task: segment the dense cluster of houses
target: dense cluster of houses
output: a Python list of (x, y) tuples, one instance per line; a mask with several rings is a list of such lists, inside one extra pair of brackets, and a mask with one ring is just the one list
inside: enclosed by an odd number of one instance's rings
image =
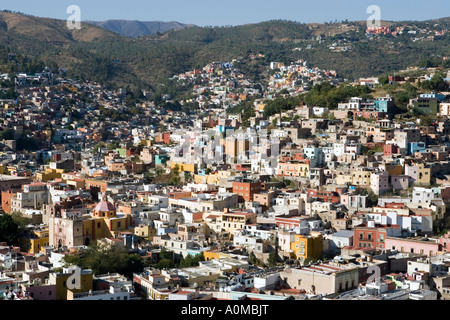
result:
[[(449, 157), (450, 129), (448, 92), (422, 94), (408, 103), (410, 109), (436, 118), (432, 123), (391, 117), (396, 102), (390, 95), (369, 100), (357, 96), (340, 102), (337, 109), (300, 105), (270, 117), (264, 116), (265, 104), (284, 89), (301, 88), (302, 81), (319, 81), (334, 79), (335, 73), (309, 67), (304, 60), (287, 66), (273, 61), (268, 88), (256, 88), (231, 62), (211, 63), (201, 70), (180, 74), (176, 78), (194, 82), (197, 102), (214, 101), (218, 109), (206, 116), (184, 116), (144, 102), (140, 114), (129, 113), (125, 101), (127, 90), (110, 91), (98, 84), (59, 79), (56, 84), (20, 85), (17, 90), (19, 97), (16, 101), (2, 101), (0, 111), (3, 136), (0, 169), (1, 206), (4, 214), (20, 214), (30, 220), (17, 246), (6, 243), (0, 245), (0, 299), (69, 300), (119, 300), (142, 299), (167, 300), (221, 299), (228, 300), (260, 299), (264, 300), (349, 299), (435, 300), (448, 298), (450, 292), (449, 249), (450, 162)], [(83, 250), (95, 242), (107, 245), (119, 243), (148, 262), (148, 266), (130, 278), (116, 273), (101, 275), (64, 263), (64, 256)], [(245, 95), (260, 94), (265, 97), (254, 101), (255, 116), (249, 119), (250, 126), (244, 127), (241, 115), (228, 114), (222, 109), (246, 99)], [(156, 269), (163, 250), (172, 252), (174, 264), (189, 257), (203, 257), (197, 266)], [(31, 141), (38, 142), (39, 148), (22, 147)], [(81, 286), (69, 286), (75, 274)], [(166, 174), (176, 178), (167, 182), (159, 179)]]

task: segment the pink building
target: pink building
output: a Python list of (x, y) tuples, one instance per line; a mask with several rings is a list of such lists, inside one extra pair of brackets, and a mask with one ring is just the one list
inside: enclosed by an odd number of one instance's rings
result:
[(418, 237), (416, 238), (406, 238), (386, 237), (385, 244), (386, 242), (385, 248), (387, 249), (396, 250), (400, 252), (424, 254), (428, 256), (433, 256), (437, 255), (440, 250), (441, 252), (441, 243), (433, 241), (427, 238)]
[(410, 177), (406, 175), (394, 175), (390, 177), (391, 182), (393, 190), (404, 190), (408, 189), (409, 185), (409, 181)]
[(391, 190), (391, 188), (389, 184), (389, 173), (386, 171), (383, 171), (379, 172), (372, 172), (370, 178), (370, 186), (374, 193), (378, 195), (385, 193)]
[(56, 285), (42, 285), (40, 286), (31, 286), (26, 288), (26, 293), (34, 300), (56, 300)]
[(441, 250), (445, 252), (450, 252), (450, 233), (447, 233), (440, 237), (439, 242), (441, 246)]

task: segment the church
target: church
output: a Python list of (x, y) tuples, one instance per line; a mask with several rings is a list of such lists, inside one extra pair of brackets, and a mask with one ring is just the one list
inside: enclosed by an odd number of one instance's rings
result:
[(105, 238), (117, 238), (121, 232), (134, 232), (133, 223), (131, 214), (122, 213), (118, 214), (115, 205), (111, 202), (107, 200), (106, 195), (103, 195), (101, 201), (95, 207), (92, 212), (88, 214), (84, 214), (79, 210), (73, 210), (55, 209), (54, 213), (49, 218), (49, 244), (55, 248), (68, 248), (91, 244), (94, 241)]

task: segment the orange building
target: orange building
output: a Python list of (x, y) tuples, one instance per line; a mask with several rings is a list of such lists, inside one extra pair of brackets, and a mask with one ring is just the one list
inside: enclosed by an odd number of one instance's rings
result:
[[(10, 190), (7, 191), (2, 191), (1, 196), (2, 205), (2, 209), (5, 213), (10, 214), (11, 214), (11, 204), (12, 198), (16, 196), (18, 192), (14, 192)], [(18, 190), (20, 191), (19, 188)]]
[(233, 181), (233, 192), (236, 193), (245, 200), (248, 201), (253, 201), (253, 197), (255, 193), (259, 193), (261, 190), (261, 182), (257, 181), (245, 181), (241, 182), (237, 181)]

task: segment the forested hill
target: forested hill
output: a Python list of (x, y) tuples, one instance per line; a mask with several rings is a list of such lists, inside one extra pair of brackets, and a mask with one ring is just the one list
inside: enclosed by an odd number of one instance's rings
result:
[(91, 24), (127, 37), (134, 37), (145, 36), (157, 33), (163, 33), (172, 30), (178, 30), (189, 27), (194, 26), (181, 23), (174, 21), (167, 22), (159, 21), (148, 21), (126, 20), (108, 20), (106, 21), (83, 21), (86, 23)]
[[(340, 76), (350, 79), (374, 76), (419, 64), (439, 65), (450, 52), (450, 18), (420, 22), (384, 22), (392, 28), (401, 27), (404, 33), (394, 36), (390, 34), (367, 37), (365, 22), (347, 22), (320, 24), (307, 24), (280, 20), (230, 27), (193, 27), (136, 38), (124, 37), (92, 25), (84, 24), (81, 30), (68, 30), (65, 26), (65, 21), (34, 17), (10, 12), (0, 12), (0, 72), (12, 72), (19, 71), (34, 72), (43, 66), (66, 69), (71, 78), (84, 78), (119, 85), (130, 85), (145, 88), (155, 88), (173, 75), (201, 67), (213, 61), (233, 59), (246, 56), (250, 53), (261, 53), (265, 55), (258, 65), (248, 66), (249, 76), (257, 78), (262, 70), (272, 61), (289, 63), (301, 58), (322, 69), (336, 70)], [(11, 54), (17, 58), (13, 61), (7, 58)], [(436, 36), (436, 31), (448, 30)], [(22, 63), (17, 65), (17, 59)]]

